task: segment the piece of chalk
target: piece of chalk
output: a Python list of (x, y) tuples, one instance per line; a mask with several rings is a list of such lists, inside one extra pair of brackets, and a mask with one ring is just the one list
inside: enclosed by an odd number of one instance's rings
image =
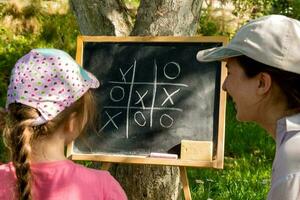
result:
[(150, 153), (150, 157), (159, 158), (164, 158), (177, 159), (178, 157), (178, 155), (176, 154), (160, 153), (152, 152)]

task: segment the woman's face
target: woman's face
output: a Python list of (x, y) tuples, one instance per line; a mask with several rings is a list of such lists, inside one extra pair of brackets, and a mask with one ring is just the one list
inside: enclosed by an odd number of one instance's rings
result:
[(229, 58), (227, 61), (228, 74), (221, 88), (228, 93), (232, 97), (237, 113), (236, 118), (240, 121), (254, 121), (258, 118), (261, 113), (259, 113), (259, 105), (260, 99), (257, 94), (257, 90), (259, 82), (256, 77), (250, 78), (247, 77), (243, 69), (237, 61), (236, 58)]

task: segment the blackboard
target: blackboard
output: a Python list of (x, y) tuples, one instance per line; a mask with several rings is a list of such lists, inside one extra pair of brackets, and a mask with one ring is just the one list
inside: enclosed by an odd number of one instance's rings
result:
[[(225, 45), (226, 38), (222, 37), (118, 37), (80, 36), (78, 39), (76, 61), (86, 69), (91, 72), (100, 80), (101, 86), (95, 92), (97, 103), (97, 121), (95, 130), (91, 130), (77, 139), (68, 148), (68, 154), (73, 159), (96, 160), (107, 162), (144, 163), (183, 166), (214, 167), (219, 168), (223, 166), (224, 139), (225, 93), (221, 91), (221, 83), (224, 78), (225, 73), (224, 62), (199, 63), (196, 59), (196, 55), (199, 50)], [(212, 160), (190, 159), (186, 160), (181, 157), (181, 144), (183, 140), (187, 141), (212, 142)], [(163, 155), (177, 155), (177, 159), (150, 157), (154, 152)], [(200, 149), (202, 143), (197, 143)]]

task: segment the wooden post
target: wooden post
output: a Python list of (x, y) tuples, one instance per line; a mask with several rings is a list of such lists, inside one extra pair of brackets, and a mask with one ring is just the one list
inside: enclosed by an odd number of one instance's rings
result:
[(186, 167), (179, 167), (180, 169), (180, 176), (183, 187), (183, 189), (185, 200), (191, 200), (191, 195), (189, 187), (189, 183), (188, 180)]

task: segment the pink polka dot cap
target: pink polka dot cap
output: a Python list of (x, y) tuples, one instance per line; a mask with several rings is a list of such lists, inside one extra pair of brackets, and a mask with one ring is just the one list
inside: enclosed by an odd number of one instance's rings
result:
[(21, 103), (35, 108), (39, 111), (41, 115), (33, 125), (40, 125), (52, 119), (67, 107), (69, 106), (77, 100), (86, 92), (91, 88), (97, 88), (100, 84), (96, 77), (89, 72), (85, 70), (79, 65), (76, 62), (70, 55), (63, 51), (56, 49), (34, 49), (18, 60), (11, 72), (10, 84), (9, 84), (7, 96), (6, 109), (10, 103)]

